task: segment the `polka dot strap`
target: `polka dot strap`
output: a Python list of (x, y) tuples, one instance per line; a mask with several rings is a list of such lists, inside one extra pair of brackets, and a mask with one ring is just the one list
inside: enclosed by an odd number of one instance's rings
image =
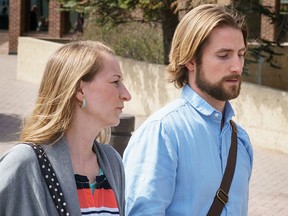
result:
[(25, 143), (32, 147), (36, 155), (39, 162), (40, 168), (41, 170), (48, 187), (50, 193), (52, 197), (54, 203), (58, 211), (60, 216), (68, 216), (70, 215), (67, 209), (67, 205), (64, 198), (64, 195), (61, 188), (55, 173), (51, 164), (46, 154), (41, 146), (31, 143)]

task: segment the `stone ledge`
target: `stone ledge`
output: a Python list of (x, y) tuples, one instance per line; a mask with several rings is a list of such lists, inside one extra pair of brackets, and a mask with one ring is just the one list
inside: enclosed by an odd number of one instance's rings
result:
[[(259, 85), (244, 82), (242, 88), (240, 96), (236, 99), (231, 101), (236, 113), (235, 120), (246, 129), (251, 139), (253, 145), (261, 146), (273, 150), (288, 153), (288, 93)], [(132, 96), (132, 100), (125, 104), (124, 112), (136, 116), (136, 128), (149, 116), (158, 109), (179, 96), (179, 90), (175, 89), (173, 85), (166, 82), (164, 78), (166, 67), (163, 65), (152, 64), (119, 57), (119, 63), (124, 75), (124, 81)], [(48, 41), (25, 37), (20, 37), (18, 45), (17, 72), (17, 79), (35, 83), (40, 83), (44, 67), (50, 55), (63, 44)], [(31, 58), (31, 50), (33, 50), (33, 57)]]

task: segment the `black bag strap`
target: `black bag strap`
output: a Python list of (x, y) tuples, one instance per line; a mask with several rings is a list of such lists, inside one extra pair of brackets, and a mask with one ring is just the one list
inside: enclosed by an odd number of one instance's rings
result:
[(33, 149), (35, 153), (39, 163), (43, 176), (45, 180), (50, 193), (53, 201), (60, 216), (69, 216), (70, 214), (68, 211), (67, 207), (67, 203), (65, 201), (64, 195), (61, 188), (53, 168), (45, 152), (41, 146), (33, 143), (24, 143), (30, 145)]
[(221, 215), (223, 208), (228, 201), (229, 196), (228, 195), (231, 184), (234, 174), (236, 164), (237, 156), (237, 127), (235, 123), (231, 120), (230, 119), (230, 123), (232, 127), (232, 131), (231, 144), (227, 161), (227, 164), (225, 170), (220, 187), (217, 191), (213, 202), (207, 215), (208, 216), (216, 216)]

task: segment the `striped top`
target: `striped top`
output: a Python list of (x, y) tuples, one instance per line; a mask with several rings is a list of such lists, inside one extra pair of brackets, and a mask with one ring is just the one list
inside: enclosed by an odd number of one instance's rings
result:
[(90, 215), (112, 216), (110, 215), (116, 216), (120, 216), (119, 211), (115, 195), (106, 177), (100, 168), (100, 172), (99, 176), (96, 176), (95, 183), (89, 184), (89, 180), (88, 180), (87, 176), (84, 176), (76, 174), (75, 173), (75, 177), (77, 188), (78, 197), (82, 215)]

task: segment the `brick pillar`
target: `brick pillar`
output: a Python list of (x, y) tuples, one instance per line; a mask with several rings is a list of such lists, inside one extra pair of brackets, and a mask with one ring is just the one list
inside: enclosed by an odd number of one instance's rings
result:
[[(261, 15), (261, 38), (267, 40), (273, 41), (275, 40), (276, 26), (275, 24), (271, 24), (271, 20), (266, 16)], [(276, 8), (277, 0), (263, 0), (262, 3), (263, 6), (267, 6), (271, 7), (271, 11), (276, 11)]]
[(58, 0), (50, 0), (49, 3), (49, 36), (55, 38), (61, 38), (62, 34), (63, 35), (62, 12), (60, 11), (61, 5)]
[(9, 54), (17, 54), (18, 38), (20, 36), (23, 34), (25, 26), (25, 5), (26, 7), (25, 1), (21, 0), (12, 0), (11, 2), (10, 0), (9, 11)]

